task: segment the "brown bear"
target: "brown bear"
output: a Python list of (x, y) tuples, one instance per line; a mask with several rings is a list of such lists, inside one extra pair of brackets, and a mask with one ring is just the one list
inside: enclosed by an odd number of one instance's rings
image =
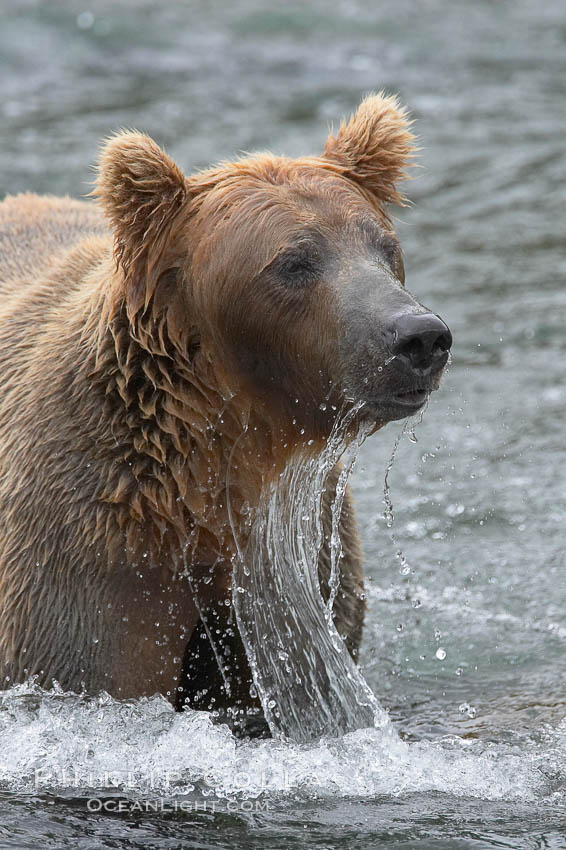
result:
[[(324, 154), (295, 160), (261, 153), (187, 176), (149, 137), (135, 132), (119, 133), (102, 147), (96, 191), (100, 204), (32, 195), (11, 196), (0, 205), (0, 678), (4, 687), (33, 675), (46, 687), (56, 679), (64, 689), (99, 691), (126, 698), (162, 692), (177, 706), (258, 708), (245, 651), (230, 617), (231, 569), (238, 534), (244, 535), (263, 491), (296, 455), (321, 453), (339, 410), (358, 405), (357, 419), (371, 421), (373, 429), (416, 412), (438, 385), (452, 340), (447, 326), (406, 292), (400, 248), (386, 206), (404, 203), (397, 187), (414, 149), (409, 119), (394, 97), (370, 96), (327, 142)], [(339, 530), (342, 539), (341, 584), (333, 608), (334, 623), (354, 658), (360, 645), (364, 610), (361, 554), (350, 495), (346, 494)], [(322, 595), (328, 597), (332, 500), (340, 466), (331, 471), (323, 499), (323, 535), (319, 566)], [(210, 643), (212, 625), (225, 650), (222, 661)], [(230, 512), (226, 492), (228, 466), (231, 470)]]

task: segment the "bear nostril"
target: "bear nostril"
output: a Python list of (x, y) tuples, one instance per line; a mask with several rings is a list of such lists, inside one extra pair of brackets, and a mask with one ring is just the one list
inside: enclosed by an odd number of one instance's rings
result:
[(452, 337), (449, 331), (448, 333), (442, 334), (435, 340), (432, 346), (431, 352), (433, 359), (440, 357), (450, 350), (452, 343)]
[(393, 354), (402, 362), (413, 370), (424, 371), (429, 370), (434, 366), (440, 368), (446, 361), (448, 352), (452, 343), (452, 336), (446, 324), (438, 317), (430, 312), (423, 314), (407, 314), (398, 316), (393, 329), (393, 337), (390, 347)]
[(412, 362), (418, 362), (426, 357), (425, 347), (422, 341), (418, 337), (401, 343), (395, 353), (399, 356), (403, 357)]

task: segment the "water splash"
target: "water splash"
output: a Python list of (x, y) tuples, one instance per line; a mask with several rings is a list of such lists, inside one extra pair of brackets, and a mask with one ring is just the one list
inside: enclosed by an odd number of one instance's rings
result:
[(158, 695), (137, 700), (116, 700), (104, 693), (96, 697), (66, 693), (56, 688), (46, 691), (29, 682), (0, 693), (0, 790), (23, 793), (52, 792), (64, 797), (92, 796), (93, 791), (122, 795), (129, 799), (189, 796), (196, 799), (264, 798), (279, 799), (291, 796), (293, 800), (350, 797), (370, 799), (433, 792), (491, 800), (543, 800), (548, 806), (564, 800), (563, 774), (566, 755), (566, 724), (551, 732), (537, 734), (520, 748), (513, 744), (452, 737), (409, 744), (395, 736), (384, 736), (379, 729), (362, 729), (340, 738), (325, 738), (307, 746), (277, 741), (237, 741), (226, 726), (214, 724), (210, 713), (188, 710), (177, 714), (165, 698)]
[[(389, 728), (389, 719), (351, 658), (333, 623), (332, 606), (338, 589), (341, 546), (339, 539), (339, 521), (348, 477), (358, 449), (372, 427), (362, 424), (354, 440), (347, 445), (346, 434), (360, 410), (358, 406), (338, 418), (322, 457), (300, 456), (291, 462), (263, 497), (245, 549), (239, 551), (233, 566), (233, 604), (255, 683), (273, 737), (305, 743), (323, 735), (337, 735), (367, 727)], [(345, 463), (338, 480), (332, 515), (330, 600), (325, 606), (320, 590), (318, 576), (318, 555), (323, 542), (322, 499), (326, 479), (345, 452)]]

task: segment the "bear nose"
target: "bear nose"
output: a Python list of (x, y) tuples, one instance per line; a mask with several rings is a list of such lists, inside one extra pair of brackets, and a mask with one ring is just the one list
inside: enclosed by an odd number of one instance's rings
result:
[(390, 330), (390, 350), (401, 363), (420, 375), (426, 375), (433, 371), (437, 371), (445, 365), (452, 343), (452, 335), (447, 325), (437, 315), (430, 313), (422, 314), (405, 314), (398, 316)]

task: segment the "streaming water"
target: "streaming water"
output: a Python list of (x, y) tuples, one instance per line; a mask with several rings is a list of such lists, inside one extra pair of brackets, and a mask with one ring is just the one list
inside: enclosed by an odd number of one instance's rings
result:
[[(373, 425), (362, 423), (351, 441), (346, 438), (359, 409), (359, 405), (338, 418), (322, 456), (300, 455), (291, 462), (263, 497), (246, 547), (235, 560), (233, 568), (233, 604), (255, 682), (270, 729), (275, 736), (305, 743), (326, 734), (340, 734), (370, 726), (386, 727), (389, 720), (351, 658), (333, 623), (332, 607), (339, 584), (340, 547), (338, 529), (346, 484), (360, 446)], [(347, 457), (339, 476), (332, 512), (330, 599), (326, 605), (321, 594), (318, 577), (318, 555), (323, 541), (322, 500), (326, 479), (344, 453)]]
[[(395, 440), (385, 472), (383, 483), (383, 493), (384, 517), (388, 529), (389, 529), (391, 541), (396, 550), (395, 554), (399, 562), (401, 575), (407, 576), (411, 571), (410, 565), (409, 565), (402, 549), (398, 548), (395, 534), (393, 527), (395, 518), (393, 502), (391, 496), (390, 476), (403, 435), (407, 435), (410, 442), (417, 443), (416, 430), (417, 426), (421, 423), (428, 404), (428, 400), (424, 406), (415, 417), (405, 420), (402, 427)], [(385, 363), (391, 362), (391, 359)]]

